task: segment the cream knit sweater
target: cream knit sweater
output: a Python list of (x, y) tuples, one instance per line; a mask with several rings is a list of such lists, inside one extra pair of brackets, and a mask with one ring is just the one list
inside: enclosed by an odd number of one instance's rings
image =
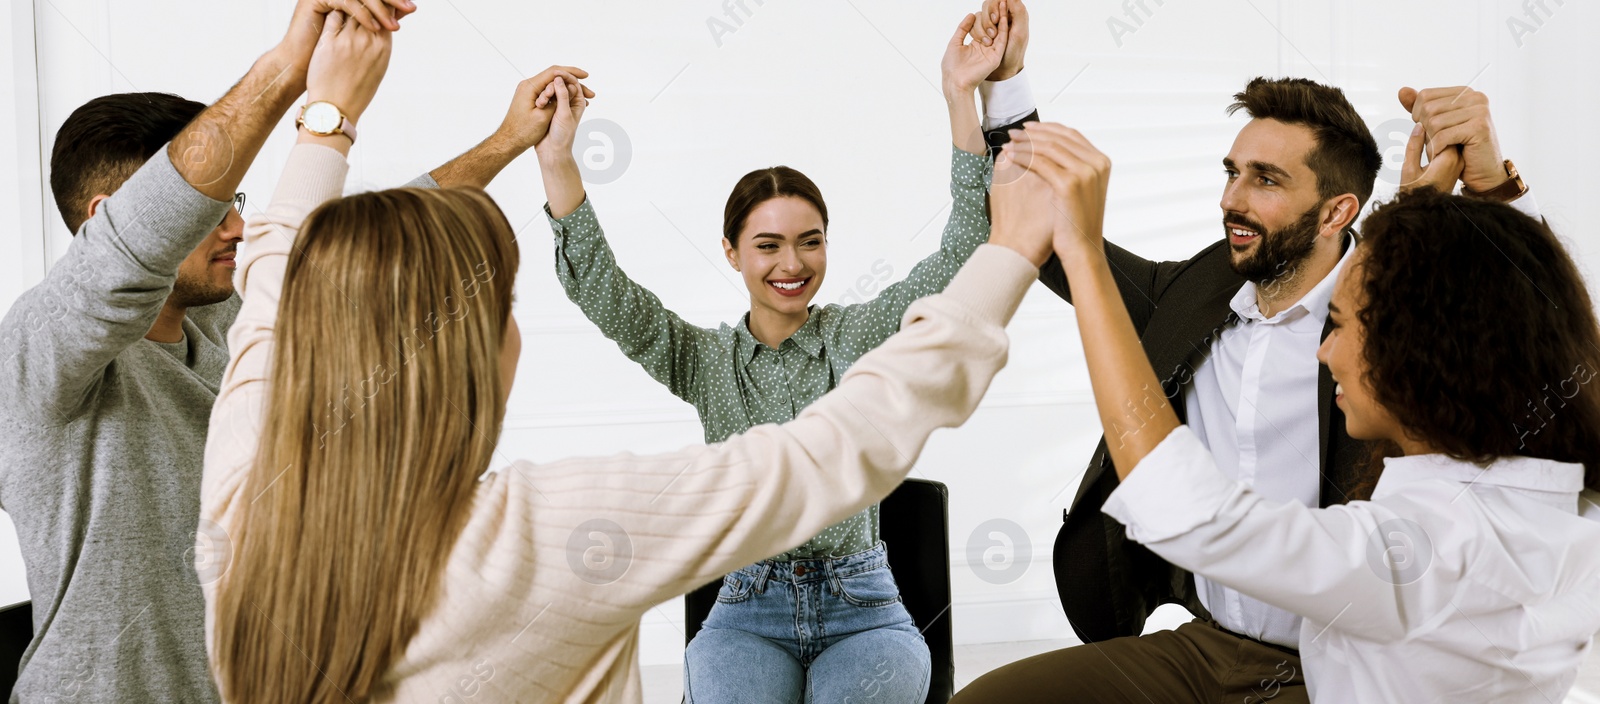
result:
[[(640, 617), (651, 607), (744, 565), (788, 549), (886, 496), (902, 481), (935, 428), (959, 426), (970, 416), (1008, 353), (1004, 328), (1038, 270), (1012, 250), (984, 244), (941, 295), (924, 298), (907, 311), (902, 331), (859, 360), (836, 388), (785, 425), (762, 425), (722, 443), (651, 456), (624, 454), (537, 464), (519, 461), (482, 479), (471, 516), (439, 577), (444, 581), (436, 605), (386, 679), (392, 702), (641, 702), (637, 639)], [(314, 145), (295, 146), (269, 208), (248, 223), (236, 281), (245, 303), (227, 339), (232, 355), (213, 414), (206, 451), (196, 563), (216, 569), (229, 527), (250, 504), (242, 489), (255, 457), (273, 347), (274, 324), (288, 250), (303, 218), (318, 204), (340, 196), (348, 166), (337, 151)], [(215, 579), (205, 586), (208, 639), (214, 636)]]

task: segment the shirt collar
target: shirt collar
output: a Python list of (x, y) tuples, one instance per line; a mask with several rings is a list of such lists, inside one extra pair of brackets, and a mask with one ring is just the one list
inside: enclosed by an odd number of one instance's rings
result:
[[(1342, 270), (1355, 251), (1357, 245), (1351, 236), (1347, 235), (1343, 254), (1332, 270), (1297, 302), (1273, 318), (1285, 318), (1297, 310), (1303, 311), (1313, 319), (1320, 320), (1326, 319), (1334, 287)], [(1257, 301), (1258, 286), (1253, 282), (1247, 281), (1230, 301), (1230, 306), (1241, 320), (1268, 320), (1260, 313)]]
[[(785, 341), (791, 341), (813, 358), (820, 359), (824, 347), (819, 321), (822, 308), (818, 306), (811, 306), (807, 321)], [(745, 313), (735, 328), (736, 348), (741, 365), (748, 365), (757, 353), (767, 346), (754, 338), (748, 327), (749, 314)]]
[(1440, 454), (1385, 458), (1383, 472), (1373, 492), (1373, 500), (1399, 492), (1404, 485), (1423, 480), (1445, 480), (1459, 483), (1465, 486), (1487, 485), (1574, 497), (1584, 489), (1584, 468), (1582, 464), (1559, 462), (1547, 459), (1517, 456), (1500, 457), (1486, 467)]

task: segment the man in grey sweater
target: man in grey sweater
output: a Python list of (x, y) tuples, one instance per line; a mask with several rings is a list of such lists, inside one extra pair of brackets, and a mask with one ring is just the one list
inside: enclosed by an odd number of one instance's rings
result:
[[(145, 93), (99, 97), (74, 112), (60, 130), (52, 155), (52, 191), (75, 240), (41, 282), (18, 298), (0, 324), (0, 506), (15, 521), (28, 574), (35, 636), (23, 658), (11, 701), (216, 701), (205, 650), (201, 580), (216, 579), (227, 565), (193, 565), (195, 535), (225, 540), (198, 523), (199, 489), (207, 424), (228, 357), (225, 336), (240, 306), (232, 284), (234, 250), (242, 235), (243, 219), (229, 207), (236, 188), (269, 132), (300, 94), (324, 15), (340, 9), (375, 29), (394, 30), (415, 5), (403, 0), (300, 0), (286, 39), (260, 58), (238, 84), (210, 108), (170, 95)], [(555, 74), (587, 74), (567, 67), (556, 67), (522, 83), (504, 123), (488, 140), (408, 186), (482, 186), (544, 134), (549, 118), (533, 103)]]

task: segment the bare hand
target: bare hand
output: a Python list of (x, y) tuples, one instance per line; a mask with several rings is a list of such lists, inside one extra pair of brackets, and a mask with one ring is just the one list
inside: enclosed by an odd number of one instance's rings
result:
[(1422, 126), (1418, 125), (1407, 143), (1404, 161), (1402, 165), (1402, 182), (1399, 188), (1402, 192), (1425, 187), (1432, 187), (1444, 193), (1452, 193), (1457, 180), (1461, 178), (1463, 171), (1463, 161), (1460, 147), (1449, 147), (1423, 164), (1425, 140)]
[(1088, 256), (1104, 256), (1103, 223), (1112, 162), (1076, 130), (1058, 123), (1028, 123), (1005, 147), (1015, 159), (1027, 164), (1030, 170), (1049, 184), (1054, 195), (1054, 249), (1064, 264)]
[(552, 66), (540, 73), (519, 83), (512, 102), (502, 123), (495, 133), (495, 137), (519, 152), (535, 146), (544, 139), (556, 112), (555, 99), (555, 78), (560, 77), (568, 85), (581, 87), (585, 98), (595, 98), (594, 92), (581, 84), (580, 80), (590, 75), (580, 67)]
[(1402, 105), (1423, 128), (1429, 159), (1436, 159), (1446, 150), (1459, 147), (1463, 164), (1461, 179), (1466, 186), (1475, 191), (1488, 191), (1504, 183), (1508, 178), (1490, 114), (1487, 95), (1467, 87), (1430, 88), (1418, 91), (1408, 87), (1400, 89), (1399, 98)]
[(413, 0), (300, 0), (296, 10), (308, 5), (311, 12), (324, 16), (334, 11), (342, 12), (347, 20), (353, 20), (369, 31), (398, 31), (400, 27), (399, 20), (417, 9)]
[(330, 12), (310, 61), (307, 77), (307, 102), (327, 101), (339, 108), (352, 123), (356, 123), (375, 95), (388, 66), (392, 45), (392, 33), (384, 30), (373, 31), (345, 18), (342, 12)]
[(978, 16), (978, 23), (972, 35), (975, 41), (981, 41), (986, 45), (992, 45), (999, 34), (1001, 19), (1008, 17), (1010, 22), (1008, 39), (1000, 43), (1005, 49), (1001, 65), (985, 79), (991, 81), (1002, 81), (1015, 76), (1022, 70), (1029, 37), (1029, 20), (1028, 11), (1022, 0), (986, 0)]
[(1052, 251), (1052, 239), (1055, 226), (1052, 206), (1053, 194), (1048, 183), (1037, 174), (1031, 172), (1013, 153), (1003, 151), (996, 161), (996, 174), (991, 191), (990, 207), (992, 222), (990, 243), (1008, 247), (1018, 252), (1038, 266), (1042, 266)]
[(349, 21), (354, 21), (370, 31), (398, 31), (400, 27), (399, 20), (417, 10), (414, 0), (298, 0), (284, 44), (290, 47), (300, 67), (305, 66), (322, 32), (326, 16), (331, 12), (338, 11)]
[(979, 41), (965, 42), (967, 35), (973, 31), (977, 21), (975, 15), (969, 14), (962, 21), (948, 45), (941, 66), (944, 88), (947, 95), (970, 95), (985, 78), (995, 72), (1000, 66), (1009, 32), (1009, 19), (1002, 16), (996, 41), (989, 46)]
[(545, 138), (538, 142), (536, 149), (541, 156), (571, 155), (578, 127), (588, 104), (588, 100), (582, 87), (576, 84), (569, 86), (564, 78), (558, 75), (553, 81), (549, 89), (554, 93), (550, 100), (556, 110), (549, 124)]

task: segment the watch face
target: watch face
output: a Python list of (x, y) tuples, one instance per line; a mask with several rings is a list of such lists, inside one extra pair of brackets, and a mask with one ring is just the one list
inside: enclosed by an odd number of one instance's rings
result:
[(315, 134), (328, 135), (335, 133), (339, 128), (343, 121), (341, 113), (333, 104), (326, 102), (314, 102), (307, 106), (302, 116), (303, 122), (308, 130)]

